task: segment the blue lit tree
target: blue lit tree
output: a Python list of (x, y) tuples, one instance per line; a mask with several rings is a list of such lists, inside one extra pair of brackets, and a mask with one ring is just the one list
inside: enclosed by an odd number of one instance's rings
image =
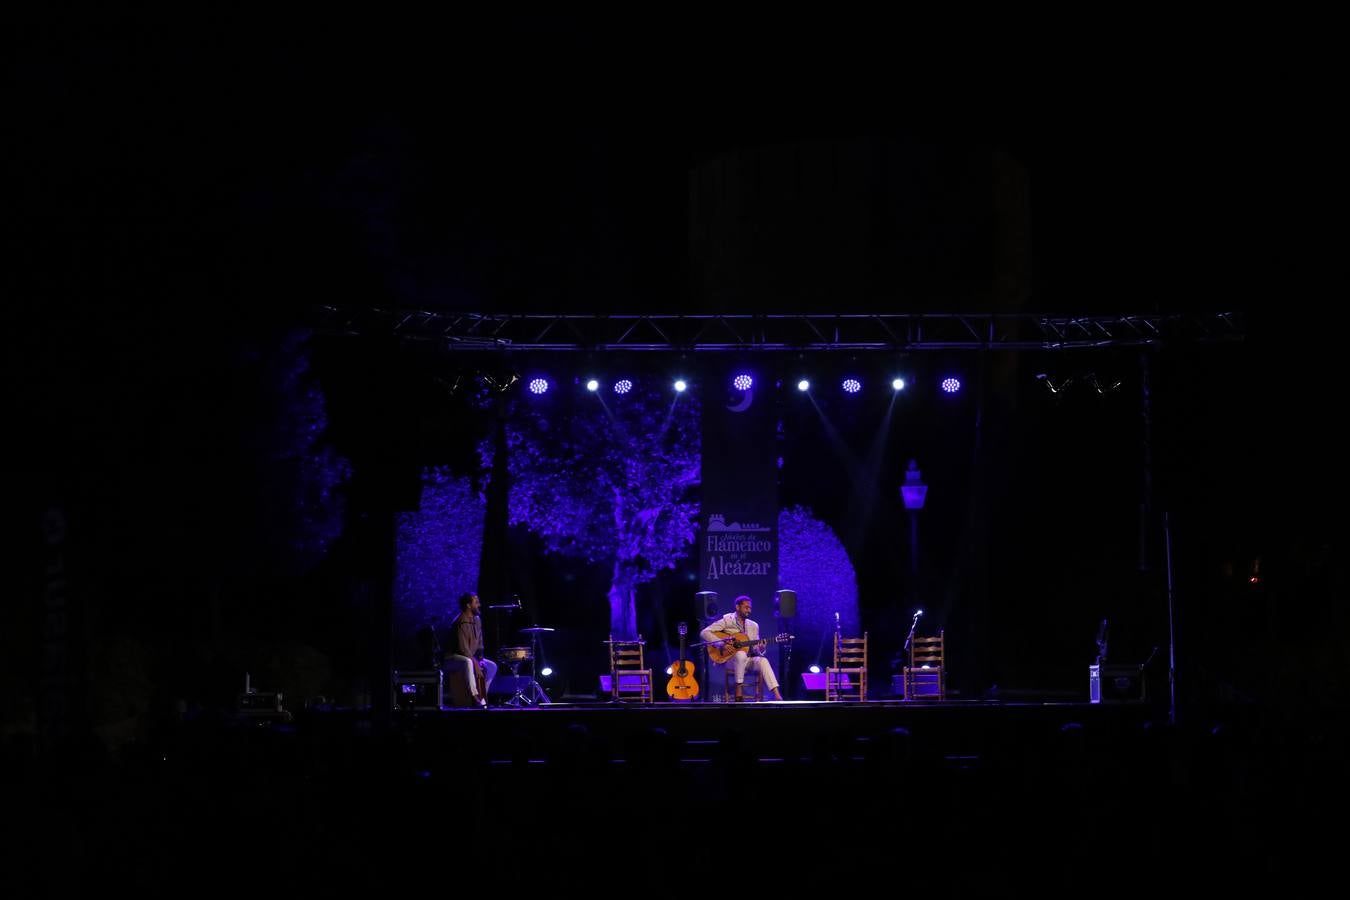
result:
[[(687, 555), (694, 538), (698, 506), (694, 493), (700, 477), (700, 410), (695, 398), (638, 386), (622, 396), (585, 398), (593, 409), (555, 414), (548, 405), (523, 402), (505, 422), (510, 488), (508, 505), (510, 523), (524, 525), (542, 538), (547, 551), (613, 565), (608, 600), (612, 633), (628, 639), (637, 635), (635, 596), (637, 585), (653, 579), (662, 568), (670, 568)], [(480, 445), (485, 466), (490, 470), (493, 450), (490, 441)]]
[(779, 512), (779, 587), (794, 589), (798, 594), (796, 627), (798, 640), (808, 648), (815, 642), (818, 657), (835, 629), (834, 613), (839, 613), (839, 627), (844, 636), (859, 636), (861, 631), (856, 574), (845, 548), (829, 525), (817, 519), (808, 507), (795, 506)]
[(467, 478), (453, 476), (448, 469), (438, 467), (424, 471), (419, 510), (399, 515), (395, 579), (394, 633), (404, 636), (411, 635), (417, 626), (435, 616), (450, 618), (458, 613), (457, 598), (463, 592), (476, 590), (483, 533), (485, 502)]

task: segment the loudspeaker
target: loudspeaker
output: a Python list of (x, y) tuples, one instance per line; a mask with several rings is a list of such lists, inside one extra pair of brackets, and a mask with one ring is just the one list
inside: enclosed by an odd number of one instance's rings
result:
[(796, 614), (796, 594), (795, 590), (786, 589), (775, 592), (775, 601), (779, 614), (783, 618), (794, 618)]
[(719, 593), (712, 591), (702, 591), (695, 594), (696, 614), (699, 618), (701, 624), (706, 624), (707, 620), (717, 617), (719, 613), (718, 609)]
[(437, 669), (395, 671), (392, 679), (393, 695), (393, 708), (405, 710), (433, 710), (440, 709), (444, 701), (442, 672)]
[(495, 677), (488, 688), (489, 702), (505, 702), (513, 697), (518, 686), (523, 695), (534, 702), (549, 702), (549, 699), (540, 685), (528, 676), (513, 676), (508, 674)]

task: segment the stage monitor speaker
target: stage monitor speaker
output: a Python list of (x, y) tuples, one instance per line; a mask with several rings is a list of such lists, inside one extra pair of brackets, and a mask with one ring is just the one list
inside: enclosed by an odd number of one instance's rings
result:
[[(824, 692), (826, 688), (827, 673), (822, 671), (818, 673), (805, 672), (801, 674), (802, 685), (805, 690)], [(845, 672), (840, 674), (841, 680), (839, 685), (841, 689), (847, 689), (851, 690), (853, 686), (849, 674)]]
[(786, 589), (775, 592), (775, 602), (779, 615), (783, 618), (795, 618), (797, 597), (794, 590)]
[(719, 615), (719, 593), (712, 591), (702, 591), (695, 594), (696, 608), (696, 615), (700, 617), (703, 623)]

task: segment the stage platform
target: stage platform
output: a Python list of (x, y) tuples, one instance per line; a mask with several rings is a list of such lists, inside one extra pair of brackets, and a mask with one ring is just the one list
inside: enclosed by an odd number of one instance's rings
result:
[[(882, 700), (861, 702), (783, 701), (736, 703), (549, 703), (527, 708), (504, 707), (393, 711), (388, 721), (388, 731), (403, 736), (422, 752), (458, 754), (470, 748), (475, 759), (544, 763), (578, 731), (615, 761), (624, 761), (632, 745), (655, 733), (677, 749), (681, 761), (695, 763), (709, 758), (717, 745), (730, 739), (760, 760), (807, 758), (825, 751), (863, 754), (868, 743), (896, 732), (936, 754), (969, 761), (1011, 741), (1044, 742), (1065, 728), (1087, 728), (1099, 735), (1133, 732), (1157, 713), (1145, 704), (1098, 704), (1057, 702), (923, 701)], [(366, 734), (377, 727), (368, 710), (302, 711), (290, 727), (340, 739), (342, 734)]]

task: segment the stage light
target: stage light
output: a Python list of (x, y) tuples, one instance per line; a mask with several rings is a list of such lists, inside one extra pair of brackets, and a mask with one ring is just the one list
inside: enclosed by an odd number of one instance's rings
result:
[(1071, 383), (1072, 379), (1068, 378), (1061, 380), (1057, 385), (1048, 373), (1037, 373), (1035, 378), (1045, 384), (1050, 392), (1057, 394)]
[(733, 385), (735, 389), (742, 391), (749, 390), (753, 385), (753, 378), (748, 374), (738, 374), (733, 380)]
[(633, 381), (626, 379), (622, 379), (615, 383), (613, 388), (616, 394), (625, 394), (633, 388)]
[(1109, 391), (1117, 391), (1121, 386), (1122, 382), (1118, 381), (1113, 381), (1109, 383), (1103, 383), (1095, 373), (1089, 373), (1086, 377), (1089, 384), (1098, 394), (1103, 394)]
[(587, 381), (585, 386), (588, 391), (593, 392), (597, 391), (599, 386), (599, 382), (595, 379), (591, 379)]
[(906, 384), (905, 380), (901, 378), (896, 378), (890, 383), (894, 391), (901, 391), (905, 388)]
[(953, 394), (960, 390), (961, 386), (960, 380), (954, 377), (947, 377), (941, 381), (941, 389), (948, 394)]
[(667, 675), (672, 675), (673, 673), (673, 666), (668, 666), (664, 673)]
[(809, 667), (810, 674), (820, 674), (821, 669), (820, 669), (819, 665), (813, 664)]
[(528, 388), (532, 394), (539, 395), (546, 393), (550, 386), (548, 380), (544, 378), (534, 378), (528, 383)]
[(674, 390), (677, 392), (684, 392), (687, 388), (687, 383), (681, 379), (674, 382)]
[(806, 392), (810, 387), (810, 382), (805, 379), (801, 379), (797, 384), (797, 389), (802, 392)]
[(842, 383), (842, 388), (846, 393), (853, 394), (859, 392), (861, 389), (861, 382), (854, 378), (847, 378)]
[(543, 677), (548, 677), (552, 675), (553, 671), (551, 667), (544, 666), (540, 671), (540, 675)]

